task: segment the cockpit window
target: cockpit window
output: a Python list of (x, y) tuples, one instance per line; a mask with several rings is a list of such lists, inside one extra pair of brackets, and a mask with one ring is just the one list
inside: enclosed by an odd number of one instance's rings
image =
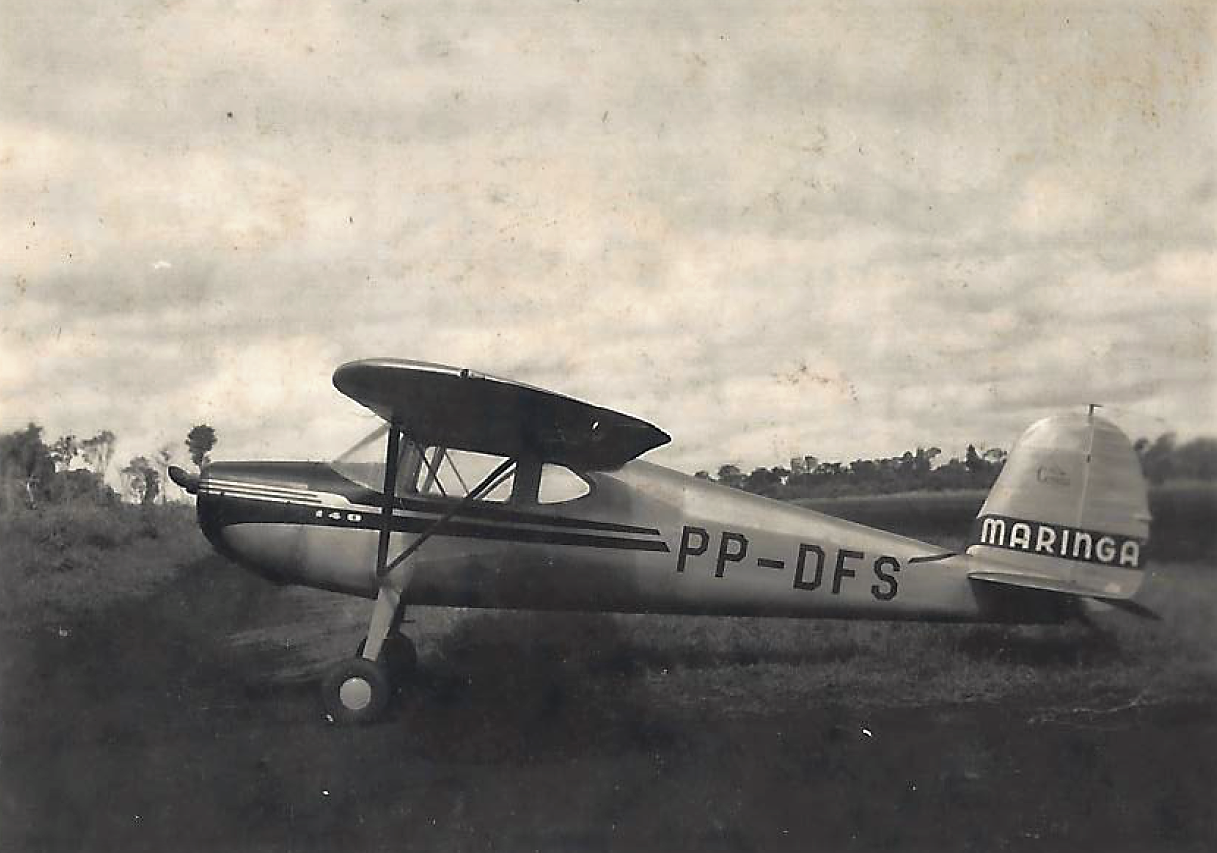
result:
[[(422, 495), (464, 498), (474, 489), (504, 461), (502, 457), (468, 451), (447, 449), (440, 447), (431, 447), (424, 450), (418, 472), (417, 492)], [(496, 480), (494, 487), (479, 499), (491, 502), (507, 502), (512, 494), (513, 475), (509, 474)]]
[[(398, 497), (414, 494), (437, 497), (463, 498), (503, 461), (503, 457), (439, 447), (421, 447), (409, 441), (403, 441), (395, 493)], [(385, 471), (385, 436), (389, 427), (382, 425), (329, 464), (338, 474), (377, 492), (383, 492)], [(480, 499), (493, 502), (505, 502), (511, 498), (514, 480), (509, 474)]]

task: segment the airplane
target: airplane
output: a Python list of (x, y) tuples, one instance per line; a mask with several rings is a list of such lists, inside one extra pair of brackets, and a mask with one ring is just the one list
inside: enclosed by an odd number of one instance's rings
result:
[(1150, 522), (1146, 485), (1133, 447), (1120, 428), (1091, 411), (1050, 416), (1033, 424), (1019, 439), (975, 520), (973, 541), (960, 553), (689, 476), (637, 458), (671, 440), (665, 432), (638, 418), (528, 385), (466, 369), (381, 357), (342, 364), (332, 376), (336, 388), (384, 420), (377, 430), (332, 462), (210, 462), (194, 475), (174, 466), (171, 479), (197, 498), (197, 523), (217, 551), (278, 584), (297, 584), (374, 600), (365, 637), (353, 656), (336, 663), (321, 679), (322, 704), (333, 722), (357, 724), (381, 720), (418, 659), (413, 644), (401, 629), (409, 605), (520, 609), (1042, 624), (1084, 618), (1093, 601), (1155, 619), (1134, 597), (1145, 576), (1143, 558)]

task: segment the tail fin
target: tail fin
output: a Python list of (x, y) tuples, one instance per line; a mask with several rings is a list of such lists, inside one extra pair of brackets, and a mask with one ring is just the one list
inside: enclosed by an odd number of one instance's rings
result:
[(1111, 599), (1132, 598), (1144, 579), (1142, 552), (1148, 538), (1150, 516), (1147, 490), (1138, 459), (1127, 437), (1117, 426), (1092, 414), (1062, 415), (1039, 420), (1020, 437), (978, 515), (968, 554), (978, 561), (978, 567), (1056, 580), (1077, 588), (1082, 595), (1088, 589)]

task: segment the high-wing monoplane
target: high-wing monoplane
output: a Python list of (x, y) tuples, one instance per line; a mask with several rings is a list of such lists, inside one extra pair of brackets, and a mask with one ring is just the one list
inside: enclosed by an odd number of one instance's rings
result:
[(1091, 412), (1053, 416), (1035, 423), (1021, 436), (975, 521), (973, 541), (962, 554), (678, 473), (637, 458), (671, 439), (663, 431), (637, 418), (527, 385), (463, 369), (395, 358), (344, 363), (333, 375), (334, 386), (384, 419), (378, 430), (333, 462), (215, 462), (193, 475), (175, 467), (170, 476), (196, 497), (199, 526), (217, 550), (277, 583), (299, 584), (373, 599), (366, 637), (354, 655), (339, 662), (321, 679), (324, 707), (339, 722), (366, 722), (381, 717), (416, 656), (401, 629), (408, 605), (862, 619), (1050, 623), (1082, 615), (1086, 601), (1098, 601), (1144, 616), (1153, 616), (1133, 599), (1144, 577), (1143, 553), (1149, 526), (1147, 490), (1129, 439), (1115, 425)]

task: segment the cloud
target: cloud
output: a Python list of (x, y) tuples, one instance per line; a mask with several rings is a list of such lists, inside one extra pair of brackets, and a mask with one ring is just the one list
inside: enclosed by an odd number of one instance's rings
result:
[(0, 212), (0, 430), (37, 418), (53, 433), (114, 428), (132, 454), (177, 437), (200, 418), (220, 429), (222, 455), (327, 455), (354, 438), (365, 417), (329, 387), (329, 370), (346, 359), (393, 354), (462, 364), (584, 397), (655, 421), (678, 438), (655, 456), (683, 468), (768, 464), (805, 451), (827, 458), (897, 453), (920, 442), (959, 450), (969, 441), (1005, 444), (1044, 410), (1106, 401), (1149, 426), (1209, 430), (1214, 412), (1215, 100), (1210, 17), (1182, 5), (1058, 10), (1031, 3), (966, 11), (953, 5), (721, 8), (618, 4), (393, 7), (375, 2), (351, 6), (201, 3), (181, 6), (135, 3), (118, 19), (90, 17), (71, 4), (44, 4), (0, 28), (13, 73), (0, 83), (4, 208)]

